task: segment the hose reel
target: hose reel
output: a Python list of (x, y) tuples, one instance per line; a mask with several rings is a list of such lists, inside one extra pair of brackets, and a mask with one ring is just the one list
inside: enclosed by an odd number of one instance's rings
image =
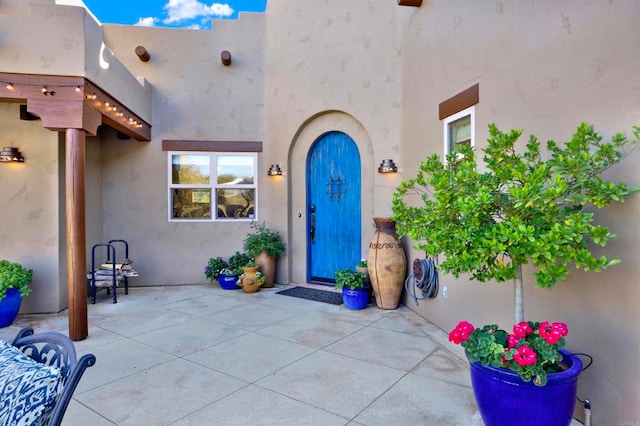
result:
[[(405, 288), (408, 294), (413, 298), (417, 305), (419, 300), (423, 300), (437, 297), (439, 286), (438, 273), (433, 259), (429, 258), (417, 258), (413, 260), (412, 270), (412, 274), (408, 276), (405, 282)], [(416, 288), (421, 290), (422, 297), (418, 297)]]

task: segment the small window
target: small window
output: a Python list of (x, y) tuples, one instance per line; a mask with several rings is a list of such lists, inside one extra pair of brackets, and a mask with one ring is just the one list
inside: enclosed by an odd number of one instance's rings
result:
[(458, 151), (460, 146), (465, 145), (473, 147), (475, 146), (475, 119), (474, 117), (475, 107), (472, 107), (465, 109), (444, 119), (444, 150), (445, 158), (449, 153)]
[(169, 221), (216, 221), (246, 219), (251, 220), (256, 218), (257, 187), (256, 183), (257, 169), (257, 155), (244, 153), (218, 153), (168, 152), (169, 172)]

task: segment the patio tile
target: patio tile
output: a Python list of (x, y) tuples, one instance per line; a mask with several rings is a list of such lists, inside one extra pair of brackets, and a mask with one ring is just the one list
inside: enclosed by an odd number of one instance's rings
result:
[[(283, 369), (256, 382), (258, 385), (346, 418), (351, 419), (397, 382), (404, 375), (401, 371), (339, 355), (322, 351), (318, 351)], [(397, 420), (387, 424), (398, 424)]]
[[(418, 425), (458, 426), (482, 426), (482, 422), (478, 413), (472, 390), (468, 388), (416, 375), (410, 373), (404, 377), (394, 386), (361, 412), (354, 420), (369, 426), (385, 426), (393, 424)], [(398, 419), (402, 419), (399, 424)]]
[(129, 337), (169, 326), (192, 319), (192, 316), (168, 310), (162, 307), (156, 307), (152, 309), (146, 309), (142, 311), (132, 311), (116, 316), (110, 316), (105, 318), (101, 323), (101, 327), (121, 335)]
[(402, 312), (398, 310), (389, 313), (387, 316), (372, 324), (373, 327), (385, 329), (418, 336), (425, 336), (424, 328), (432, 325), (430, 322), (411, 311), (407, 312)]
[(426, 377), (433, 378), (463, 386), (470, 387), (471, 383), (468, 363), (464, 363), (454, 356), (442, 349), (437, 349), (415, 368), (412, 373)]
[(359, 310), (352, 310), (347, 308), (343, 305), (339, 305), (323, 304), (322, 307), (310, 312), (312, 314), (340, 320), (354, 322), (365, 325), (370, 325), (388, 316), (393, 314), (394, 311), (378, 309), (374, 304), (370, 304), (367, 309)]
[(83, 404), (91, 406), (98, 414), (119, 425), (156, 425), (169, 424), (234, 392), (247, 384), (239, 380), (197, 365), (182, 359), (175, 359), (169, 362), (150, 368), (80, 395), (75, 398)]
[(73, 399), (72, 399), (67, 409), (62, 422), (62, 426), (76, 426), (80, 425), (103, 426), (112, 426), (115, 424), (88, 408)]
[(438, 348), (437, 344), (427, 337), (414, 336), (396, 332), (369, 327), (356, 332), (334, 344), (324, 349), (328, 351), (408, 372), (415, 367), (430, 354)]
[[(96, 364), (86, 370), (75, 392), (76, 395), (133, 374), (145, 369), (168, 361), (176, 357), (169, 354), (155, 349), (141, 343), (135, 342), (129, 339), (122, 339), (122, 340), (94, 348), (89, 351), (96, 356)], [(86, 352), (81, 351), (77, 354), (80, 356)]]
[[(296, 426), (300, 425), (335, 426), (345, 425), (348, 421), (340, 417), (306, 404), (254, 385), (250, 385), (227, 397), (214, 403), (207, 407), (172, 424), (174, 426), (227, 425), (231, 426), (250, 425), (287, 425)], [(242, 413), (241, 417), (237, 413)]]
[(290, 318), (299, 314), (293, 311), (272, 307), (256, 303), (252, 303), (231, 309), (225, 311), (211, 316), (210, 319), (213, 322), (218, 322), (252, 331), (260, 329), (277, 322)]
[(194, 353), (184, 358), (248, 382), (253, 382), (278, 370), (312, 353), (313, 349), (305, 346), (258, 334), (248, 334)]
[(218, 313), (237, 307), (249, 304), (249, 302), (227, 297), (218, 296), (213, 294), (207, 294), (198, 298), (190, 299), (165, 305), (168, 309), (193, 316), (203, 318), (207, 318)]
[(207, 319), (198, 319), (189, 320), (184, 322), (132, 337), (132, 339), (140, 342), (157, 349), (178, 356), (183, 356), (191, 353), (235, 338), (248, 332), (241, 329), (223, 324), (218, 324)]
[(362, 328), (364, 325), (345, 321), (339, 321), (334, 319), (318, 316), (305, 314), (285, 320), (259, 330), (258, 333), (271, 336), (312, 347), (317, 348), (321, 348), (333, 343), (354, 332)]

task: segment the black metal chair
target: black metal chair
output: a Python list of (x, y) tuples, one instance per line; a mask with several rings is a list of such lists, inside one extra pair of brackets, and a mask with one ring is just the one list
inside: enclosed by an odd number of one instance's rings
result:
[(87, 354), (77, 359), (75, 347), (72, 340), (68, 337), (62, 334), (54, 332), (43, 332), (34, 334), (34, 330), (30, 328), (23, 328), (17, 335), (12, 344), (33, 360), (42, 364), (59, 368), (61, 372), (63, 387), (49, 419), (48, 426), (59, 426), (72, 397), (74, 391), (86, 369), (96, 363), (96, 357), (92, 354)]

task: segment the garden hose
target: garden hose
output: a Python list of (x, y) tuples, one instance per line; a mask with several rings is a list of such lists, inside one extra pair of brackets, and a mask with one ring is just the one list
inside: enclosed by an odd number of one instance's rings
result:
[[(426, 258), (424, 259), (414, 259), (413, 264), (413, 273), (406, 278), (405, 283), (405, 288), (407, 292), (414, 300), (417, 306), (418, 304), (418, 300), (423, 300), (436, 297), (438, 293), (439, 282), (437, 270), (434, 261), (430, 258)], [(418, 297), (416, 288), (420, 289), (422, 293), (422, 297)], [(413, 285), (410, 287), (410, 281)]]

